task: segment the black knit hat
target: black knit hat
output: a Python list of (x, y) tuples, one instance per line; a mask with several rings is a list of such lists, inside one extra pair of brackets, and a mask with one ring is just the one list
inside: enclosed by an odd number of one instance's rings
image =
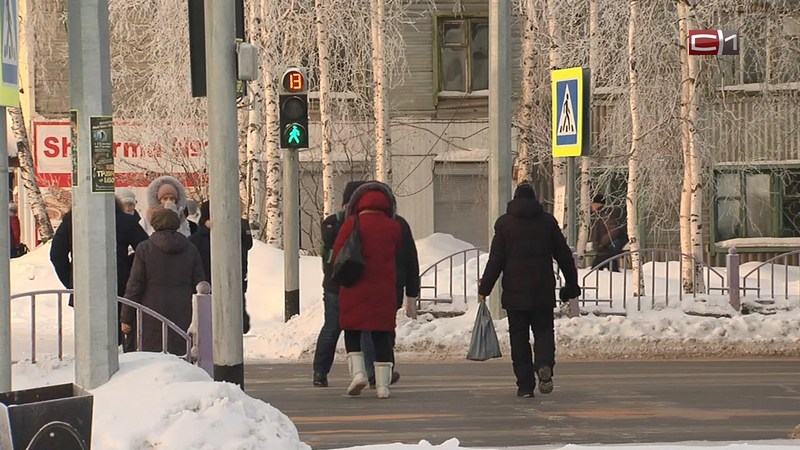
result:
[(521, 198), (536, 199), (536, 195), (533, 188), (530, 184), (526, 183), (520, 183), (517, 187), (514, 193), (513, 199)]
[(349, 181), (346, 185), (343, 191), (342, 205), (348, 204), (353, 194), (357, 188), (368, 182), (366, 181)]
[(199, 206), (200, 212), (200, 216), (198, 220), (199, 225), (205, 226), (206, 221), (210, 220), (210, 210), (209, 201), (205, 201)]
[(592, 203), (605, 204), (605, 200), (603, 195), (601, 194), (597, 194), (599, 195), (595, 195), (592, 200)]

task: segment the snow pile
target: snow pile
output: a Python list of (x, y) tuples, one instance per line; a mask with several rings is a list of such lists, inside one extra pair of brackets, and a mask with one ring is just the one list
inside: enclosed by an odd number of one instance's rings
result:
[[(106, 450), (149, 448), (178, 449), (194, 448), (213, 449), (238, 449), (303, 450), (311, 448), (300, 441), (296, 427), (284, 414), (266, 403), (248, 396), (234, 384), (213, 382), (203, 370), (171, 355), (148, 353), (120, 354), (120, 369), (107, 383), (92, 391), (94, 403), (92, 447)], [(72, 361), (65, 361), (57, 367), (40, 364), (36, 367), (23, 363), (15, 364), (13, 376), (15, 390), (46, 384), (72, 382)]]

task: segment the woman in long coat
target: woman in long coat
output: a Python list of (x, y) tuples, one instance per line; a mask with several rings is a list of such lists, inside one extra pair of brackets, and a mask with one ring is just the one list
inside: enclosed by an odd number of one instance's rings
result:
[[(177, 231), (181, 220), (176, 213), (168, 209), (159, 209), (152, 214), (151, 223), (156, 231), (136, 249), (134, 261), (124, 297), (150, 308), (161, 314), (184, 330), (188, 329), (192, 315), (192, 298), (196, 285), (205, 279), (200, 256), (196, 247), (183, 235)], [(161, 322), (143, 314), (141, 351), (162, 352), (162, 337)], [(167, 352), (183, 356), (186, 352), (185, 341), (170, 331)], [(129, 332), (131, 324), (136, 323), (135, 310), (125, 305), (121, 314), (122, 332)]]
[(348, 389), (348, 395), (358, 395), (368, 382), (360, 338), (362, 332), (371, 332), (376, 353), (375, 372), (377, 398), (389, 398), (389, 386), (392, 374), (393, 333), (396, 325), (397, 298), (396, 285), (396, 259), (402, 245), (402, 233), (400, 224), (394, 218), (396, 208), (394, 198), (387, 186), (381, 183), (371, 182), (361, 186), (354, 192), (349, 204), (346, 218), (334, 244), (334, 260), (338, 255), (345, 243), (353, 232), (357, 222), (361, 246), (361, 251), (365, 264), (363, 273), (357, 282), (351, 286), (340, 288), (339, 304), (340, 310), (340, 327), (344, 332), (349, 365), (353, 379)]

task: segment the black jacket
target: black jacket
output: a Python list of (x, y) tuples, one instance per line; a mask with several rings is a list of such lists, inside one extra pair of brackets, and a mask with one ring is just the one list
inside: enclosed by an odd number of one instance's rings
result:
[[(410, 226), (402, 216), (394, 215), (401, 226), (403, 242), (402, 250), (398, 252), (396, 265), (397, 275), (398, 307), (402, 305), (404, 288), (407, 297), (415, 297), (419, 296), (420, 286), (418, 253)], [(333, 245), (346, 216), (343, 210), (324, 218), (321, 224), (321, 254), (323, 266), (323, 288), (328, 291), (338, 292), (339, 286), (331, 280), (333, 265)]]
[[(210, 230), (203, 224), (198, 224), (198, 230), (188, 238), (197, 248), (200, 254), (206, 280), (211, 283), (211, 255)], [(243, 290), (244, 294), (247, 290), (248, 260), (248, 252), (253, 246), (253, 239), (249, 224), (246, 219), (241, 219), (241, 255)]]
[(545, 212), (537, 200), (525, 198), (517, 198), (508, 203), (507, 212), (496, 221), (494, 226), (495, 232), (491, 245), (490, 255), (479, 288), (479, 295), (489, 295), (502, 271), (502, 307), (508, 310), (530, 310), (555, 307), (555, 279), (552, 262), (554, 258), (564, 276), (566, 285), (577, 286), (577, 272), (571, 251), (554, 217)]
[[(135, 216), (124, 213), (118, 206), (115, 213), (116, 243), (117, 278), (117, 292), (119, 296), (123, 296), (130, 273), (132, 261), (128, 254), (129, 246), (135, 250), (140, 243), (147, 240), (148, 236), (139, 224)], [(65, 214), (53, 237), (50, 254), (51, 261), (59, 279), (67, 289), (73, 289), (72, 268), (72, 215), (71, 211)], [(72, 305), (72, 298), (69, 303)]]

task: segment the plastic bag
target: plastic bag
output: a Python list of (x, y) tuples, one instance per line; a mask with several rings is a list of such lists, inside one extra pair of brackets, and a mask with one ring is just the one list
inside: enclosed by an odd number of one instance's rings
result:
[(467, 360), (479, 361), (483, 361), (494, 358), (498, 358), (502, 356), (498, 340), (490, 312), (485, 302), (481, 302), (478, 309), (472, 333), (471, 341), (467, 355)]

